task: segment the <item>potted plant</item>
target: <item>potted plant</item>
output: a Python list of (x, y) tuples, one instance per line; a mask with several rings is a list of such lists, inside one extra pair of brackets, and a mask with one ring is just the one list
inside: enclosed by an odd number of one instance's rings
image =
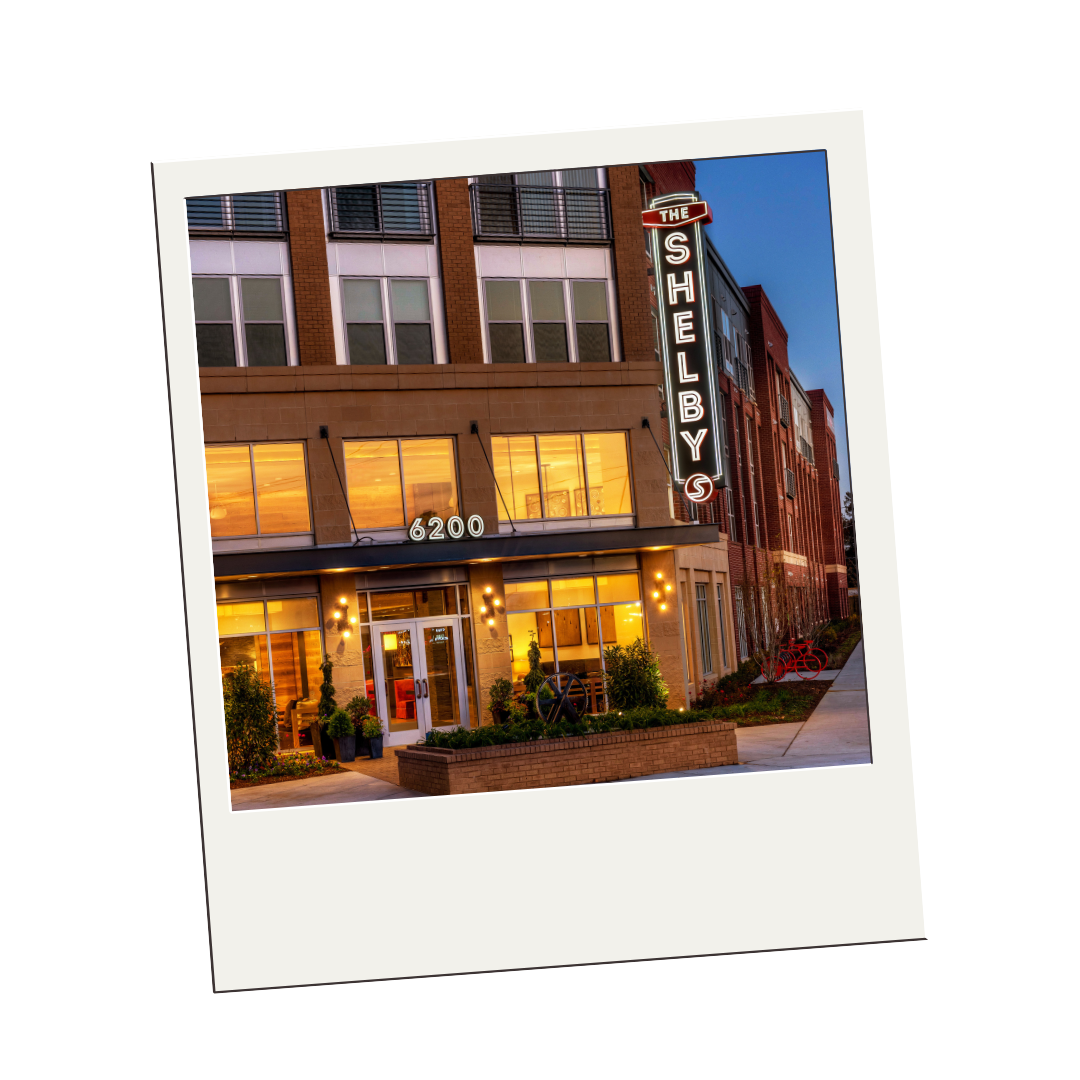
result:
[(324, 680), (320, 687), (320, 699), (318, 705), (318, 720), (311, 722), (312, 740), (316, 755), (328, 759), (333, 759), (335, 755), (335, 746), (328, 730), (328, 724), (331, 716), (337, 709), (334, 687), (331, 680), (333, 664), (328, 653), (324, 655), (324, 662), (319, 666)]
[(489, 690), (489, 709), (496, 723), (502, 725), (507, 722), (507, 712), (513, 699), (513, 685), (509, 679), (500, 678), (493, 681)]
[(364, 720), (370, 713), (372, 706), (370, 699), (362, 695), (356, 695), (347, 702), (345, 709), (357, 729), (357, 755), (365, 755), (369, 753), (368, 739), (363, 735), (362, 728)]
[(331, 715), (326, 725), (325, 731), (333, 741), (337, 759), (341, 762), (351, 762), (355, 760), (355, 725), (347, 712), (342, 709), (336, 709)]
[(368, 741), (371, 759), (378, 759), (383, 757), (383, 729), (381, 719), (367, 714), (362, 721), (361, 732), (363, 737)]

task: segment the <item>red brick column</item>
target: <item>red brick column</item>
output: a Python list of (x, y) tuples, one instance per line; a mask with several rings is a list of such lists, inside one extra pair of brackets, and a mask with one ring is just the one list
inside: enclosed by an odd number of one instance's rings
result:
[(478, 364), (483, 362), (482, 332), (474, 250), (472, 217), (467, 178), (436, 180), (435, 186), (441, 265), (450, 363)]
[(321, 191), (317, 188), (286, 192), (289, 226), (289, 239), (300, 361), (302, 365), (336, 364), (336, 359)]
[(647, 259), (641, 215), (641, 192), (638, 166), (609, 167), (608, 174), (611, 202), (616, 283), (624, 360), (630, 361), (655, 361), (655, 334), (652, 322)]

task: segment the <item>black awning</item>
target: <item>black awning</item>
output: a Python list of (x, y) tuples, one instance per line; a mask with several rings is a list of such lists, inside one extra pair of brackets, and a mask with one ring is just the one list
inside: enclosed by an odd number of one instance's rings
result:
[(457, 540), (409, 542), (355, 546), (287, 549), (218, 553), (214, 557), (215, 579), (256, 576), (289, 575), (335, 571), (358, 571), (422, 565), (462, 564), (581, 554), (601, 554), (645, 550), (658, 550), (719, 542), (719, 526), (715, 523), (638, 529), (584, 530), (569, 532), (535, 532)]

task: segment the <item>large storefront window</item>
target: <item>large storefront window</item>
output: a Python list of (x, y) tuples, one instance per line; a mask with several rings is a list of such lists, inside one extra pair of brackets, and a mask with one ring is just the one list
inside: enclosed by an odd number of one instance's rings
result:
[(499, 501), (499, 520), (518, 520), (631, 514), (632, 506), (626, 436), (624, 431), (559, 435), (494, 436), (492, 442), (495, 475), (507, 506)]
[(243, 663), (249, 664), (272, 688), (278, 712), (279, 749), (294, 750), (311, 745), (310, 722), (317, 718), (317, 703), (321, 678), (322, 643), (317, 599), (313, 596), (288, 599), (219, 604), (217, 608), (221, 670), (223, 678)]
[(303, 533), (311, 530), (304, 443), (296, 442), (234, 445), (205, 447), (205, 453), (212, 538)]
[(377, 441), (347, 441), (344, 445), (350, 512), (358, 530), (404, 527), (419, 518), (427, 522), (433, 515), (445, 520), (460, 513), (453, 439), (392, 439)]
[(541, 666), (545, 673), (570, 672), (584, 678), (597, 678), (603, 673), (602, 651), (613, 645), (628, 645), (645, 634), (638, 574), (615, 575), (505, 583), (505, 593), (514, 680), (519, 682), (529, 670), (528, 651), (530, 642), (535, 639), (541, 649)]

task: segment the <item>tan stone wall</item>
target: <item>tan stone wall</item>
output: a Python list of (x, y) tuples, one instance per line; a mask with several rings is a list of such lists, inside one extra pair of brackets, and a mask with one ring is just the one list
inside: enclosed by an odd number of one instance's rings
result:
[[(335, 690), (335, 699), (341, 708), (354, 696), (365, 694), (361, 636), (356, 631), (347, 639), (337, 632), (332, 616), (341, 597), (347, 598), (351, 616), (358, 614), (358, 604), (353, 575), (342, 573), (319, 575), (321, 613), (325, 649), (334, 664), (332, 679)], [(313, 694), (318, 701), (319, 694), (317, 687)]]
[(494, 616), (496, 625), (488, 627), (488, 617), (480, 612), (482, 604), (491, 609), (490, 598), (485, 599), (485, 588), (490, 585), (504, 602), (505, 597), (501, 563), (469, 565), (469, 600), (475, 629), (480, 727), (490, 724), (494, 721), (488, 709), (490, 685), (498, 678), (511, 678), (512, 667), (507, 624), (504, 607), (502, 613)]
[[(644, 594), (643, 600), (651, 648), (659, 655), (662, 675), (669, 689), (668, 707), (675, 709), (687, 706), (686, 684), (684, 670), (682, 634), (680, 624), (679, 603), (677, 597), (675, 552), (668, 550), (658, 552), (644, 551), (640, 554)], [(659, 590), (666, 599), (662, 601), (654, 600), (652, 594), (657, 582), (656, 572), (662, 573), (664, 582), (672, 584), (673, 590), (669, 593)], [(660, 602), (667, 602), (667, 611), (660, 611)]]
[(457, 752), (422, 750), (410, 747), (395, 749), (401, 786), (432, 795), (458, 794), (599, 783), (659, 773), (738, 764), (735, 724), (727, 721), (706, 721), (701, 723), (527, 743)]

